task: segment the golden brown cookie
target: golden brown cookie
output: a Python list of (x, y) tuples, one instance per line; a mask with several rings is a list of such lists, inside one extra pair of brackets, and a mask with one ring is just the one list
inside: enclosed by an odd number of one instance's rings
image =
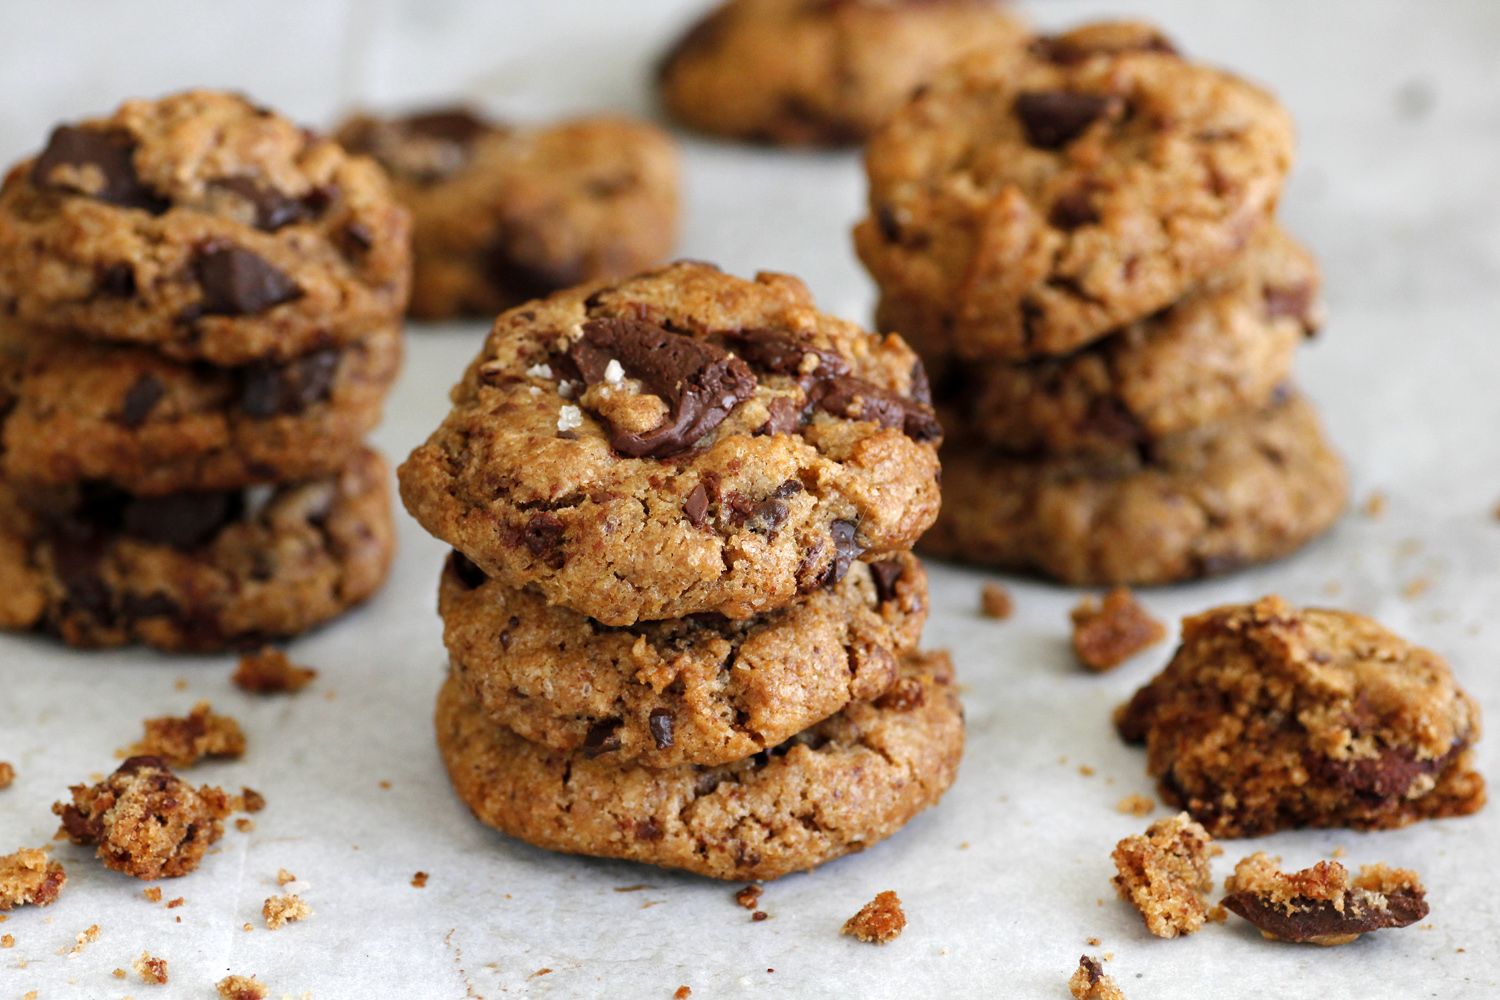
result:
[(1151, 585), (1196, 578), (1287, 555), (1327, 529), (1346, 506), (1347, 484), (1344, 466), (1326, 442), (1311, 405), (1293, 394), (1260, 411), (1105, 457), (1052, 459), (1007, 456), (969, 443), (954, 442), (942, 450), (944, 503), (937, 523), (918, 545), (933, 556), (1051, 577), (1075, 585)]
[(681, 263), (612, 285), (577, 289), (504, 313), (452, 396), (454, 407), (439, 429), (399, 468), (402, 498), (415, 519), (509, 588), (534, 586), (545, 599), (614, 626), (712, 611), (739, 619), (765, 612), (841, 578), (855, 558), (875, 561), (909, 548), (938, 512), (937, 427), (920, 362), (899, 338), (876, 336), (818, 311), (797, 279), (767, 273), (745, 281), (703, 264)]
[(1471, 746), (1480, 736), (1479, 706), (1457, 685), (1447, 664), (1433, 652), (1411, 645), (1371, 620), (1348, 612), (1297, 608), (1274, 596), (1249, 604), (1222, 607), (1184, 619), (1181, 644), (1168, 666), (1119, 711), (1116, 722), (1123, 738), (1147, 745), (1149, 772), (1159, 780), (1162, 795), (1220, 837), (1257, 836), (1292, 827), (1396, 828), (1421, 819), (1461, 815), (1476, 811), (1484, 802), (1484, 780), (1472, 770)]
[(660, 263), (669, 255), (677, 234), (679, 169), (676, 145), (664, 132), (644, 122), (623, 118), (594, 117), (545, 125), (511, 127), (488, 121), (467, 108), (433, 109), (399, 118), (355, 117), (341, 126), (336, 136), (348, 150), (372, 156), (390, 173), (396, 195), (412, 212), (414, 264), (411, 314), (428, 320), (468, 314), (489, 318), (506, 308), (587, 281), (621, 277)]
[(895, 681), (901, 656), (916, 646), (928, 610), (925, 573), (907, 553), (873, 565), (855, 562), (841, 582), (802, 596), (783, 608), (739, 621), (708, 614), (614, 629), (546, 601), (532, 591), (514, 590), (485, 577), (471, 562), (454, 552), (443, 574), (438, 602), (454, 676), (489, 719), (542, 746), (622, 763), (634, 761), (649, 767), (725, 764), (772, 747), (854, 702), (875, 699)]
[(1024, 27), (995, 0), (728, 0), (707, 13), (676, 42), (658, 66), (658, 90), (669, 115), (691, 128), (738, 139), (778, 144), (835, 146), (858, 143), (896, 111), (931, 74), (963, 53), (987, 47), (1020, 53), (1025, 41)]
[(877, 702), (856, 704), (785, 742), (745, 760), (711, 769), (688, 765), (660, 770), (538, 747), (489, 722), (453, 678), (442, 688), (437, 705), (438, 744), (458, 795), (482, 822), (536, 846), (563, 852), (633, 860), (725, 879), (768, 879), (815, 866), (883, 840), (937, 800), (954, 780), (963, 746), (963, 719), (946, 653), (909, 656), (897, 687)]

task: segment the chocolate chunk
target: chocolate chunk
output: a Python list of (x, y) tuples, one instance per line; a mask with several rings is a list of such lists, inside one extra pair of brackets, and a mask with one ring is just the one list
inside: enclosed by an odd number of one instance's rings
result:
[[(755, 370), (771, 374), (828, 378), (847, 374), (850, 368), (844, 359), (830, 352), (809, 346), (790, 332), (772, 329), (753, 329), (727, 333), (723, 335), (737, 353)], [(816, 367), (810, 371), (804, 370), (803, 366), (809, 354), (818, 360)]]
[(622, 721), (618, 719), (607, 719), (596, 723), (588, 729), (582, 749), (586, 757), (593, 758), (603, 754), (620, 750), (622, 744), (618, 731)]
[(1069, 231), (1099, 223), (1099, 217), (1092, 204), (1090, 191), (1086, 188), (1080, 188), (1060, 195), (1054, 202), (1048, 216), (1050, 225), (1060, 230)]
[(1404, 927), (1424, 919), (1431, 910), (1423, 893), (1417, 890), (1404, 889), (1380, 895), (1385, 905), (1370, 905), (1357, 890), (1346, 894), (1342, 911), (1331, 900), (1300, 897), (1287, 900), (1274, 900), (1250, 891), (1232, 892), (1223, 899), (1224, 907), (1245, 919), (1262, 932), (1284, 941), (1303, 942), (1321, 939), (1338, 939), (1382, 929)]
[(271, 232), (290, 224), (302, 221), (316, 214), (318, 209), (325, 208), (329, 199), (325, 189), (315, 189), (304, 199), (299, 199), (245, 177), (235, 177), (215, 182), (216, 186), (232, 192), (250, 203), (254, 210), (256, 228)]
[(905, 398), (854, 376), (841, 376), (816, 383), (808, 393), (814, 406), (837, 417), (873, 422), (888, 428), (897, 428), (917, 442), (935, 440), (942, 436), (941, 427), (930, 407)]
[(904, 572), (904, 563), (898, 558), (868, 564), (876, 590), (879, 603), (884, 604), (897, 597), (896, 586)]
[(399, 120), (398, 124), (412, 135), (460, 144), (470, 143), (489, 128), (489, 124), (468, 108), (460, 106), (427, 110), (409, 115)]
[(126, 392), (117, 421), (127, 429), (135, 429), (144, 424), (152, 409), (165, 393), (165, 387), (151, 372), (140, 375)]
[(930, 406), (932, 402), (932, 395), (931, 386), (926, 368), (922, 360), (918, 358), (913, 363), (910, 375), (909, 396), (912, 401), (925, 406)]
[(878, 230), (883, 238), (889, 243), (896, 244), (900, 242), (902, 234), (900, 222), (894, 210), (889, 204), (881, 203), (875, 209), (874, 216)]
[(501, 233), (484, 253), (484, 272), (492, 286), (499, 289), (505, 299), (530, 300), (544, 297), (558, 290), (579, 284), (588, 278), (582, 257), (563, 262), (535, 261), (521, 255), (509, 234)]
[(784, 523), (788, 514), (788, 507), (784, 501), (777, 499), (767, 499), (757, 504), (752, 508), (748, 521), (749, 529), (770, 536), (774, 535)]
[(120, 129), (93, 129), (59, 125), (52, 133), (47, 146), (35, 161), (31, 173), (32, 183), (42, 187), (59, 187), (51, 176), (59, 167), (92, 168), (98, 172), (102, 186), (90, 195), (97, 200), (127, 208), (141, 209), (159, 215), (170, 206), (140, 181), (133, 160), (136, 143), (132, 134)]
[(253, 252), (231, 244), (213, 243), (200, 250), (194, 259), (194, 269), (203, 293), (199, 308), (202, 314), (236, 316), (257, 314), (302, 295), (302, 289), (284, 273)]
[(147, 595), (125, 594), (121, 601), (121, 615), (127, 619), (136, 620), (145, 618), (170, 617), (178, 615), (181, 610), (175, 601), (158, 591)]
[(655, 708), (649, 713), (648, 724), (655, 746), (659, 749), (667, 749), (673, 746), (674, 740), (674, 715), (670, 710), (663, 708)]
[(1312, 286), (1306, 283), (1285, 287), (1266, 286), (1263, 293), (1265, 313), (1268, 318), (1273, 319), (1288, 317), (1296, 319), (1306, 325), (1310, 325), (1314, 296)]
[[(1107, 397), (1096, 400), (1090, 406), (1082, 424), (1088, 432), (1110, 440), (1123, 443), (1142, 444), (1148, 443), (1147, 431), (1134, 414), (1129, 411), (1123, 402), (1117, 399)], [(1144, 464), (1149, 464), (1149, 458), (1143, 458)]]
[(803, 425), (804, 411), (791, 398), (784, 396), (776, 396), (768, 404), (768, 418), (755, 433), (761, 435), (789, 434), (800, 430)]
[(455, 574), (461, 583), (468, 589), (472, 590), (478, 588), (487, 582), (487, 575), (474, 563), (459, 551), (453, 550), (450, 554), (450, 563)]
[(521, 533), (521, 540), (530, 553), (553, 569), (561, 568), (567, 559), (562, 547), (564, 540), (565, 528), (560, 518), (549, 512), (542, 512), (534, 515), (529, 519)]
[(751, 396), (757, 381), (745, 362), (716, 345), (645, 322), (627, 319), (604, 319), (585, 322), (582, 337), (571, 345), (568, 356), (588, 383), (601, 381), (610, 359), (618, 361), (627, 376), (640, 380), (648, 392), (662, 399), (669, 407), (669, 416), (661, 426), (642, 434), (610, 426), (611, 446), (628, 457), (668, 457), (690, 449), (700, 438), (714, 430), (738, 404)]
[(1379, 749), (1376, 756), (1337, 760), (1310, 752), (1304, 755), (1304, 765), (1315, 779), (1344, 787), (1356, 794), (1382, 800), (1403, 797), (1420, 777), (1441, 772), (1464, 747), (1459, 744), (1441, 757), (1425, 760), (1416, 758), (1409, 750), (1384, 747)]
[(299, 415), (314, 405), (329, 399), (341, 356), (339, 349), (328, 348), (309, 353), (288, 364), (282, 365), (263, 363), (251, 365), (244, 369), (239, 392), (239, 407), (252, 418), (263, 419), (278, 415)]
[(853, 560), (863, 553), (864, 549), (856, 540), (857, 526), (854, 522), (846, 520), (836, 520), (830, 526), (830, 533), (835, 549), (834, 561), (829, 568), (825, 584), (831, 586), (842, 580), (846, 574)]
[(234, 493), (179, 493), (158, 497), (133, 497), (125, 501), (121, 511), (121, 531), (144, 542), (180, 548), (192, 548), (211, 540), (226, 523), (239, 515), (242, 509), (242, 497)]
[(1034, 147), (1051, 150), (1059, 150), (1078, 137), (1094, 122), (1105, 115), (1118, 101), (1110, 96), (1060, 91), (1027, 91), (1018, 95), (1014, 109), (1020, 119), (1029, 143)]
[(52, 569), (64, 588), (68, 608), (86, 615), (98, 622), (107, 623), (113, 620), (112, 603), (112, 592), (99, 574), (105, 546), (96, 534), (84, 530), (59, 535), (52, 540), (51, 551)]
[(1097, 44), (1090, 45), (1080, 39), (1057, 36), (1040, 36), (1030, 43), (1029, 52), (1035, 56), (1061, 66), (1076, 65), (1095, 55), (1113, 55), (1134, 52), (1149, 52), (1175, 56), (1180, 53), (1167, 37), (1156, 31), (1147, 31), (1139, 34), (1126, 43), (1116, 37), (1113, 45)]
[(694, 527), (702, 527), (706, 522), (706, 517), (709, 504), (708, 492), (703, 483), (699, 482), (694, 488), (683, 503), (683, 514)]
[(98, 294), (119, 298), (125, 298), (135, 295), (137, 288), (134, 270), (128, 263), (118, 263), (101, 268), (97, 273), (95, 289)]

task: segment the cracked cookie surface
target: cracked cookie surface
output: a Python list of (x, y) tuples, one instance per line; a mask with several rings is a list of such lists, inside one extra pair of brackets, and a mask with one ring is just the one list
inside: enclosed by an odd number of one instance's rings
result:
[(785, 145), (841, 146), (858, 143), (895, 112), (928, 77), (963, 52), (989, 47), (1021, 52), (1025, 37), (1023, 25), (996, 0), (728, 0), (690, 27), (665, 55), (658, 67), (658, 88), (663, 104), (675, 120), (696, 130), (751, 141)]
[(921, 325), (955, 355), (1012, 361), (1069, 352), (1171, 304), (1238, 255), (1273, 212), (1292, 155), (1293, 133), (1288, 115), (1271, 96), (1243, 80), (1181, 58), (1158, 32), (1144, 25), (1103, 25), (1036, 41), (1023, 59), (1005, 51), (977, 53), (946, 69), (873, 137), (866, 149), (870, 215), (855, 229), (856, 250), (887, 298), (940, 317)]
[(363, 448), (334, 476), (302, 483), (240, 491), (135, 497), (91, 486), (35, 492), (0, 484), (0, 627), (13, 630), (43, 629), (76, 646), (98, 647), (140, 642), (166, 650), (209, 650), (262, 644), (268, 639), (296, 635), (330, 619), (371, 596), (385, 579), (395, 543), (386, 463), (376, 452)]
[(1371, 620), (1348, 612), (1294, 607), (1274, 595), (1251, 604), (1221, 607), (1184, 620), (1181, 645), (1166, 668), (1118, 711), (1116, 723), (1125, 740), (1146, 744), (1149, 771), (1159, 782), (1163, 798), (1190, 813), (1217, 837), (1257, 836), (1293, 827), (1397, 828), (1418, 820), (1472, 813), (1485, 803), (1484, 781), (1472, 768), (1471, 744), (1480, 736), (1479, 707), (1457, 684), (1446, 662), (1430, 651), (1411, 645)]
[(399, 370), (402, 355), (401, 330), (395, 325), (341, 347), (324, 348), (291, 360), (228, 368), (177, 362), (146, 349), (23, 330), (14, 324), (0, 324), (0, 467), (8, 481), (57, 487), (81, 481), (102, 481), (139, 495), (236, 489), (260, 483), (305, 480), (335, 474), (379, 420), (384, 399)]
[(1108, 457), (1033, 459), (1002, 455), (968, 442), (951, 444), (943, 450), (943, 507), (935, 527), (918, 544), (931, 555), (1019, 572), (1039, 573), (1074, 585), (1160, 584), (1227, 572), (1238, 567), (1287, 555), (1327, 529), (1346, 506), (1347, 484), (1344, 466), (1325, 440), (1311, 405), (1291, 394), (1264, 410), (1158, 441), (1144, 449), (1125, 448)]
[(39, 155), (12, 168), (0, 189), (0, 304), (22, 324), (149, 346), (176, 359), (231, 365), (293, 358), (330, 345), (345, 343), (397, 321), (406, 304), (410, 266), (410, 223), (377, 166), (236, 95), (198, 90), (151, 101), (128, 101), (110, 116), (57, 127)]
[(490, 723), (453, 678), (441, 689), (437, 710), (438, 744), (458, 794), (481, 821), (530, 844), (556, 851), (632, 860), (733, 880), (768, 879), (812, 867), (881, 841), (940, 798), (955, 777), (963, 744), (963, 719), (946, 653), (927, 653), (908, 656), (896, 688), (875, 702), (857, 703), (767, 752), (725, 766), (655, 769), (544, 749)]
[(452, 396), (453, 412), (399, 469), (402, 499), (417, 521), (508, 587), (534, 586), (546, 599), (613, 626), (714, 611), (737, 619), (764, 612), (841, 578), (855, 558), (873, 561), (907, 548), (936, 517), (938, 502), (937, 426), (920, 361), (898, 337), (880, 337), (818, 312), (800, 281), (776, 274), (743, 281), (704, 264), (682, 263), (612, 285), (572, 290), (503, 314)]
[(439, 609), (455, 678), (491, 721), (546, 747), (650, 767), (727, 764), (774, 746), (855, 701), (873, 700), (896, 681), (900, 656), (915, 647), (928, 611), (925, 575), (916, 559), (904, 553), (872, 566), (856, 562), (840, 582), (798, 598), (783, 608), (737, 622), (712, 614), (614, 629), (545, 601), (534, 592), (511, 589), (486, 577), (457, 553), (451, 555), (440, 585)]
[(669, 255), (677, 233), (679, 172), (678, 153), (671, 137), (648, 123), (626, 118), (595, 117), (542, 125), (509, 126), (489, 121), (466, 108), (433, 109), (398, 118), (355, 117), (341, 126), (336, 136), (350, 151), (374, 157), (389, 173), (396, 196), (412, 214), (414, 267), (410, 312), (427, 320), (464, 315), (494, 316), (499, 311), (586, 281), (621, 277), (657, 264)]

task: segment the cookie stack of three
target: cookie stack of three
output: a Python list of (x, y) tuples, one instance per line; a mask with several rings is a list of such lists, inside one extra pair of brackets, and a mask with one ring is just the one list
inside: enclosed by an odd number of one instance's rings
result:
[(1275, 222), (1274, 211), (1294, 149), (1290, 117), (1271, 96), (1233, 75), (1189, 61), (1157, 30), (1138, 23), (1102, 23), (1034, 41), (1024, 53), (998, 49), (961, 60), (933, 81), (869, 144), (870, 216), (856, 228), (856, 249), (880, 286), (879, 324), (907, 336), (928, 361), (946, 428), (944, 512), (922, 546), (930, 553), (1081, 584), (1156, 584), (1206, 575), (1290, 553), (1329, 526), (1346, 503), (1345, 471), (1290, 377), (1294, 353), (1321, 320), (1316, 262)]
[(333, 617), (373, 593), (385, 577), (394, 541), (386, 462), (361, 441), (376, 422), (401, 360), (401, 321), (411, 272), (409, 223), (376, 166), (238, 96), (200, 91), (123, 104), (112, 116), (57, 127), (40, 153), (10, 169), (0, 196), (0, 628), (48, 630), (81, 647), (143, 642), (165, 649), (209, 650), (292, 636)]
[(679, 264), (613, 284), (580, 287), (504, 313), (454, 392), (450, 416), (399, 470), (402, 498), (419, 523), (454, 549), (443, 571), (439, 603), (452, 670), (436, 709), (439, 744), (458, 794), (481, 820), (529, 843), (559, 851), (642, 861), (729, 879), (761, 879), (807, 868), (885, 838), (939, 798), (955, 776), (963, 741), (962, 718), (946, 656), (917, 651), (927, 609), (926, 577), (909, 549), (938, 511), (937, 427), (920, 361), (899, 338), (877, 336), (818, 312), (800, 281), (776, 274), (741, 281), (704, 264)]

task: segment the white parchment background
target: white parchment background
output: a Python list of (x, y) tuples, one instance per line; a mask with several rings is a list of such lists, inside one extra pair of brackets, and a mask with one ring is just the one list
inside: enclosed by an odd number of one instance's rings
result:
[[(1383, 834), (1289, 833), (1254, 843), (1302, 866), (1342, 845), (1351, 863), (1379, 860), (1418, 867), (1430, 888), (1431, 921), (1332, 951), (1265, 944), (1241, 921), (1179, 941), (1155, 941), (1109, 890), (1111, 844), (1144, 823), (1113, 808), (1124, 794), (1150, 791), (1142, 754), (1113, 737), (1108, 713), (1170, 655), (1166, 643), (1102, 679), (1079, 673), (1065, 651), (1066, 615), (1076, 592), (1016, 582), (1016, 618), (997, 624), (975, 614), (981, 574), (934, 567), (930, 643), (953, 648), (965, 686), (971, 738), (961, 777), (946, 801), (884, 846), (766, 889), (767, 922), (752, 924), (726, 885), (629, 865), (550, 856), (480, 828), (450, 793), (431, 740), (430, 706), (444, 666), (433, 589), (442, 549), (403, 517), (400, 555), (389, 587), (365, 609), (292, 647), (323, 674), (301, 697), (256, 701), (228, 685), (229, 657), (169, 658), (141, 651), (76, 655), (41, 639), (0, 637), (0, 753), (21, 775), (0, 797), (0, 850), (45, 842), (56, 826), (47, 808), (71, 783), (111, 768), (113, 751), (136, 737), (140, 719), (209, 698), (246, 724), (251, 748), (243, 762), (194, 770), (193, 778), (260, 788), (271, 803), (249, 835), (231, 832), (198, 873), (164, 886), (188, 903), (171, 912), (143, 900), (139, 885), (62, 846), (71, 881), (57, 905), (11, 914), (15, 948), (0, 952), (0, 997), (203, 997), (226, 971), (259, 974), (279, 997), (668, 997), (684, 983), (698, 996), (1056, 997), (1091, 935), (1130, 997), (1489, 997), (1497, 992), (1499, 806), (1477, 817)], [(1300, 376), (1351, 463), (1359, 500), (1379, 490), (1390, 499), (1382, 519), (1351, 513), (1332, 535), (1292, 560), (1216, 582), (1147, 593), (1147, 605), (1166, 618), (1269, 592), (1366, 611), (1445, 655), (1488, 711), (1500, 719), (1500, 521), (1500, 353), (1500, 4), (1492, 0), (1234, 0), (1050, 0), (1030, 9), (1047, 26), (1102, 13), (1136, 12), (1161, 20), (1189, 50), (1261, 78), (1288, 102), (1301, 125), (1301, 156), (1283, 213), (1326, 263), (1331, 323), (1301, 361)], [(111, 108), (120, 98), (198, 84), (240, 87), (308, 122), (325, 123), (343, 106), (465, 96), (521, 117), (600, 108), (649, 112), (648, 65), (693, 7), (689, 2), (570, 2), (110, 3), (7, 4), (0, 40), (0, 158), (10, 161), (37, 146), (54, 120)], [(687, 225), (680, 251), (743, 274), (770, 267), (803, 275), (828, 310), (867, 319), (874, 297), (848, 246), (864, 187), (854, 155), (785, 154), (687, 140)], [(480, 326), (413, 331), (407, 368), (377, 442), (400, 457), (441, 418), (445, 392), (479, 338)], [(886, 887), (904, 898), (911, 923), (900, 941), (878, 950), (838, 936), (841, 920)], [(314, 918), (272, 934), (258, 914), (283, 866), (308, 883)], [(158, 989), (109, 977), (145, 949), (170, 960), (172, 985)], [(102, 936), (75, 958), (58, 954), (95, 922)], [(1495, 738), (1479, 745), (1480, 765), (1493, 772)], [(1253, 845), (1231, 844), (1219, 876)], [(432, 873), (425, 890), (407, 884), (418, 869)]]

